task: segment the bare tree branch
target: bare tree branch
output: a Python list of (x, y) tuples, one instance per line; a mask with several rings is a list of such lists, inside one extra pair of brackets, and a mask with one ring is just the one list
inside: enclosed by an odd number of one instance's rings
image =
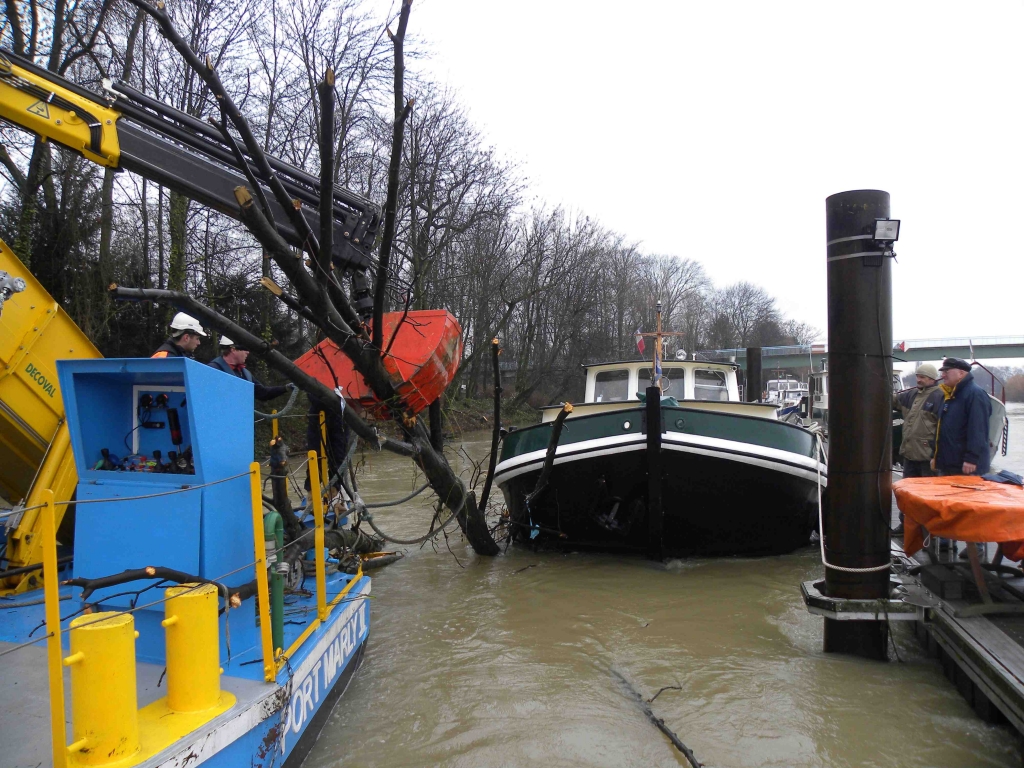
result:
[(412, 102), (405, 103), (404, 92), (404, 41), (411, 9), (412, 0), (403, 0), (399, 18), (397, 33), (393, 34), (388, 30), (394, 48), (394, 120), (390, 163), (389, 167), (387, 196), (384, 208), (384, 218), (374, 295), (374, 306), (372, 336), (379, 348), (383, 348), (383, 315), (386, 302), (389, 263), (394, 240), (399, 178), (405, 124)]
[(21, 195), (25, 194), (27, 190), (27, 180), (25, 175), (11, 157), (5, 145), (0, 144), (0, 162), (8, 172), (12, 181), (18, 189)]

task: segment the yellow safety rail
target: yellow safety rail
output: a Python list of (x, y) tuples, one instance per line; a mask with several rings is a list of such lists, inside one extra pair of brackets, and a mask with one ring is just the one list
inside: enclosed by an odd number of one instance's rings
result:
[(43, 566), (46, 627), (48, 635), (47, 646), (51, 727), (51, 738), (54, 768), (64, 768), (67, 764), (67, 752), (64, 689), (59, 603), (59, 591), (57, 571), (56, 528), (53, 491), (46, 490), (41, 493), (45, 507), (40, 510)]
[(315, 519), (316, 583), (318, 615), (281, 656), (278, 657), (276, 667), (278, 672), (308, 638), (313, 634), (330, 615), (333, 610), (347, 595), (351, 589), (362, 577), (362, 566), (344, 588), (330, 603), (326, 603), (326, 579), (324, 551), (324, 511), (316, 451), (309, 451), (310, 485)]
[(326, 577), (324, 551), (324, 513), (323, 496), (320, 490), (320, 478), (315, 466), (317, 455), (314, 450), (307, 453), (309, 464), (314, 468), (310, 470), (310, 483), (311, 489), (318, 489), (315, 493), (311, 491), (311, 499), (313, 504), (315, 527), (315, 553), (317, 602), (318, 610), (317, 614), (320, 621), (324, 621), (328, 616), (328, 612), (326, 604)]
[(271, 632), (269, 601), (269, 589), (266, 560), (266, 547), (264, 541), (263, 506), (261, 484), (261, 471), (259, 462), (251, 462), (250, 467), (250, 484), (254, 530), (255, 576), (257, 583), (258, 612), (260, 629), (264, 676), (265, 682), (272, 682), (276, 679), (275, 657)]

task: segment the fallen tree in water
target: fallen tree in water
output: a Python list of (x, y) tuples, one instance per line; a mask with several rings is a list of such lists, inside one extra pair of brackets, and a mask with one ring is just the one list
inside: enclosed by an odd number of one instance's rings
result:
[[(116, 298), (164, 301), (192, 315), (214, 330), (237, 341), (319, 401), (328, 411), (343, 418), (350, 428), (373, 448), (389, 450), (411, 458), (424, 473), (438, 500), (450, 510), (476, 553), (493, 556), (499, 551), (475, 497), (448, 463), (437, 435), (441, 435), (440, 407), (431, 407), (432, 429), (405, 402), (384, 365), (383, 322), (393, 250), (405, 124), (414, 105), (404, 99), (404, 40), (413, 0), (402, 0), (395, 33), (388, 29), (394, 52), (394, 119), (387, 191), (370, 308), (365, 275), (355, 275), (347, 292), (332, 260), (336, 216), (334, 206), (334, 73), (329, 69), (318, 86), (320, 130), (319, 232), (314, 232), (304, 215), (300, 202), (291, 198), (252, 130), (221, 82), (210, 60), (202, 61), (175, 28), (162, 3), (154, 6), (143, 0), (129, 0), (158, 23), (161, 33), (212, 92), (221, 110), (221, 121), (215, 124), (246, 174), (249, 184), (235, 188), (238, 216), (290, 283), (291, 294), (265, 279), (263, 284), (286, 305), (316, 327), (346, 355), (400, 431), (402, 440), (385, 438), (343, 403), (341, 396), (307, 374), (274, 348), (273, 344), (181, 292), (111, 286)], [(265, 186), (288, 217), (290, 227), (301, 236), (306, 259), (282, 238), (267, 202)]]

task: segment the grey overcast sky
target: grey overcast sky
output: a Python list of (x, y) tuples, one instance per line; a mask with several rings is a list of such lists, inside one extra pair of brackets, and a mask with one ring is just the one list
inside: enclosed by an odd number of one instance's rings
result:
[(520, 163), (537, 200), (583, 212), (653, 252), (699, 260), (718, 286), (746, 279), (768, 288), (788, 315), (827, 330), (824, 198), (839, 191), (874, 187), (891, 193), (892, 216), (903, 220), (894, 275), (894, 338), (911, 338), (1024, 334), (1022, 135), (1024, 2), (973, 2), (752, 2), (515, 0), (512, 4), (474, 0), (416, 0), (409, 29), (430, 46), (431, 59), (409, 63), (457, 92), (475, 123), (501, 154)]

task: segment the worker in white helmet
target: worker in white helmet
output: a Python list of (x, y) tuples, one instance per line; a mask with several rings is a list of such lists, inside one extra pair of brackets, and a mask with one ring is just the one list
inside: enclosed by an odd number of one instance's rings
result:
[(175, 315), (170, 324), (170, 335), (151, 357), (153, 358), (184, 357), (192, 358), (194, 352), (201, 342), (202, 338), (207, 336), (198, 320), (183, 312), (179, 312)]
[(227, 374), (236, 376), (250, 382), (254, 385), (254, 395), (256, 399), (263, 401), (270, 400), (286, 393), (296, 385), (291, 383), (281, 386), (266, 386), (259, 382), (246, 367), (246, 361), (250, 352), (242, 345), (236, 344), (232, 339), (221, 335), (219, 343), (221, 355), (210, 362), (209, 365)]

